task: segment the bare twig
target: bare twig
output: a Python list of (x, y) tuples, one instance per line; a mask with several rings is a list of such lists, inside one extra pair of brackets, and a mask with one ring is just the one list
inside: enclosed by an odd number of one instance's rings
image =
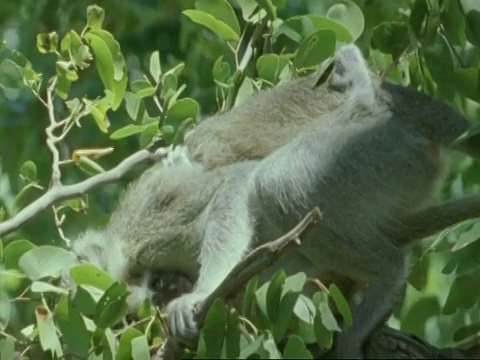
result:
[(25, 207), (17, 214), (13, 217), (1, 223), (0, 224), (0, 237), (17, 229), (36, 216), (42, 211), (54, 204), (62, 200), (85, 194), (88, 191), (101, 185), (113, 182), (121, 178), (136, 165), (150, 161), (157, 161), (164, 157), (168, 153), (168, 149), (162, 148), (158, 148), (154, 153), (147, 150), (141, 150), (133, 154), (125, 159), (114, 168), (110, 170), (87, 179), (77, 184), (71, 185), (58, 185), (53, 187), (32, 203)]
[(58, 141), (53, 133), (57, 126), (57, 122), (54, 115), (53, 96), (57, 83), (57, 78), (55, 77), (51, 83), (47, 90), (47, 105), (49, 120), (49, 125), (46, 129), (47, 138), (46, 142), (49, 149), (52, 154), (52, 174), (51, 183), (52, 189), (59, 185), (61, 185), (60, 158), (58, 149), (56, 148), (56, 144)]

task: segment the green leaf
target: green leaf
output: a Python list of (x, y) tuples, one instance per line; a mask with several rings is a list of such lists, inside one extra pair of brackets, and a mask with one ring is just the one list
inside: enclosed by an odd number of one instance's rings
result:
[(184, 120), (189, 118), (196, 119), (199, 113), (199, 104), (194, 99), (188, 98), (183, 98), (176, 102), (168, 109), (164, 125), (170, 125), (176, 127), (178, 127)]
[(19, 66), (9, 59), (4, 59), (0, 65), (0, 87), (4, 92), (5, 96), (11, 101), (13, 101), (17, 99), (20, 89), (23, 85), (23, 76), (19, 67)]
[(117, 340), (115, 335), (111, 329), (105, 329), (105, 330), (102, 337), (103, 359), (121, 359), (123, 358), (117, 356)]
[[(125, 97), (125, 106), (128, 114), (130, 118), (134, 121), (141, 121), (144, 117), (146, 112), (144, 103), (138, 93), (126, 92)], [(153, 89), (153, 93), (155, 93), (155, 88), (151, 87)], [(144, 92), (145, 89), (139, 92)]]
[[(401, 330), (408, 333), (412, 333), (420, 335), (425, 335), (426, 324), (429, 319), (433, 317), (438, 318), (441, 314), (441, 308), (438, 296), (434, 295), (435, 296), (425, 296), (421, 298), (416, 301), (409, 307), (407, 311), (402, 313), (402, 319)], [(405, 322), (402, 320), (405, 319)]]
[(161, 73), (161, 67), (159, 51), (153, 51), (150, 57), (149, 66), (149, 71), (155, 82), (157, 83), (160, 81)]
[(62, 201), (61, 205), (62, 207), (66, 207), (76, 212), (84, 212), (88, 209), (88, 205), (85, 199), (81, 197), (76, 197), (78, 198), (73, 198)]
[(196, 0), (195, 4), (195, 8), (213, 16), (214, 18), (223, 22), (229, 27), (239, 36), (241, 32), (240, 26), (237, 19), (232, 7), (228, 1), (224, 0)]
[(151, 359), (149, 349), (148, 341), (145, 335), (142, 334), (142, 335), (131, 340), (131, 344), (132, 350), (131, 354), (133, 359), (137, 360), (149, 360)]
[(257, 289), (258, 285), (259, 277), (256, 275), (249, 280), (245, 289), (242, 312), (245, 317), (250, 318), (252, 315), (255, 298), (255, 293)]
[(23, 254), (19, 260), (19, 268), (32, 280), (37, 280), (48, 276), (55, 277), (60, 276), (65, 269), (67, 269), (76, 264), (76, 258), (74, 254), (59, 247), (53, 246), (46, 245), (34, 248)]
[(462, 327), (455, 331), (454, 335), (453, 336), (453, 340), (457, 342), (463, 342), (464, 340), (478, 337), (478, 333), (480, 333), (480, 323), (477, 322), (477, 323), (469, 325)]
[(299, 69), (311, 67), (316, 65), (325, 60), (334, 53), (336, 41), (334, 32), (330, 30), (320, 30), (307, 37), (300, 45), (293, 61), (294, 65)]
[(312, 354), (308, 350), (303, 340), (297, 335), (294, 334), (289, 337), (287, 344), (285, 346), (283, 353), (283, 359), (313, 359)]
[(273, 320), (273, 327), (272, 331), (275, 341), (280, 341), (287, 331), (291, 319), (293, 314), (293, 310), (297, 302), (301, 292), (290, 292), (290, 291), (283, 295), (279, 306), (277, 312), (277, 316)]
[(106, 89), (112, 92), (114, 96), (114, 100), (112, 106), (112, 110), (116, 110), (120, 105), (123, 99), (126, 90), (127, 82), (127, 70), (126, 63), (121, 52), (119, 44), (110, 33), (101, 29), (95, 28), (83, 35), (94, 54), (96, 68), (102, 82)]
[(355, 41), (360, 37), (363, 32), (365, 25), (365, 20), (362, 12), (360, 8), (356, 3), (351, 0), (339, 0), (327, 10), (326, 16), (332, 20), (337, 22), (342, 25), (347, 29), (348, 29), (354, 41)]
[(132, 349), (132, 340), (139, 337), (143, 336), (142, 332), (132, 327), (128, 327), (125, 332), (121, 335), (119, 343), (117, 355), (117, 359), (131, 359), (133, 347)]
[(315, 306), (309, 298), (302, 294), (300, 294), (294, 307), (293, 311), (296, 316), (304, 322), (308, 324), (313, 324), (316, 311)]
[(74, 305), (77, 310), (81, 313), (87, 316), (91, 316), (95, 314), (95, 311), (97, 303), (91, 293), (84, 288), (80, 286), (76, 289), (73, 301)]
[(93, 160), (89, 158), (86, 156), (80, 156), (78, 160), (75, 164), (83, 171), (89, 175), (94, 175), (105, 172), (105, 170), (97, 163)]
[(110, 135), (110, 139), (115, 140), (123, 139), (124, 138), (143, 132), (146, 128), (150, 126), (150, 124), (146, 124), (148, 125), (128, 125), (117, 130)]
[(275, 54), (269, 54), (260, 56), (257, 60), (256, 66), (259, 77), (269, 82), (270, 83), (275, 84), (278, 82), (279, 76), (284, 67), (288, 65), (289, 61), (287, 57)]
[(128, 308), (126, 300), (128, 294), (127, 289), (125, 284), (116, 282), (112, 285), (104, 294), (100, 299), (96, 307), (94, 320), (98, 327), (105, 329), (114, 325), (120, 321), (128, 312)]
[(5, 264), (5, 269), (20, 269), (19, 264), (19, 260), (22, 256), (24, 254), (30, 250), (37, 247), (34, 244), (27, 240), (21, 239), (19, 240), (15, 240), (7, 244), (4, 250)]
[(272, 324), (268, 316), (268, 312), (267, 299), (266, 299), (269, 283), (265, 282), (255, 293), (256, 305), (256, 313), (258, 320), (258, 324), (260, 328), (265, 329), (270, 329)]
[(267, 16), (269, 19), (270, 20), (275, 20), (276, 16), (277, 16), (276, 11), (277, 10), (271, 0), (255, 0), (260, 7), (266, 11)]
[(24, 178), (29, 181), (35, 181), (37, 178), (37, 170), (36, 166), (34, 162), (29, 160), (23, 163), (20, 169), (20, 175)]
[(234, 106), (235, 107), (243, 103), (254, 94), (255, 89), (255, 85), (254, 81), (250, 78), (249, 77), (245, 77), (242, 82), (238, 90), (237, 95), (235, 99)]
[(299, 272), (294, 275), (287, 277), (287, 278), (283, 287), (283, 291), (282, 296), (284, 296), (288, 293), (290, 292), (294, 292), (301, 293), (307, 280), (307, 275), (303, 272)]
[(279, 270), (271, 279), (269, 284), (266, 297), (267, 303), (267, 310), (269, 318), (273, 320), (277, 317), (277, 309), (279, 305), (281, 299), (282, 287), (285, 282), (286, 276), (285, 272), (283, 270)]
[(0, 341), (0, 359), (15, 359), (15, 342), (14, 338), (10, 337), (7, 337), (1, 340)]
[(320, 314), (322, 322), (326, 329), (330, 331), (341, 331), (341, 330), (328, 304), (328, 295), (323, 292), (318, 292), (314, 295), (313, 300)]
[(212, 73), (214, 80), (222, 84), (226, 84), (227, 81), (231, 74), (231, 70), (229, 65), (227, 62), (223, 61), (223, 56), (222, 54), (215, 62), (213, 66)]
[(263, 343), (263, 349), (267, 351), (268, 357), (265, 358), (272, 359), (280, 359), (282, 358), (280, 353), (273, 339), (271, 338), (267, 338)]
[(229, 26), (222, 21), (216, 19), (211, 15), (202, 11), (190, 9), (183, 11), (183, 14), (190, 18), (194, 22), (198, 24), (206, 27), (217, 35), (224, 40), (229, 41), (227, 40), (239, 41), (239, 35)]
[(326, 350), (331, 348), (333, 344), (333, 332), (327, 329), (323, 323), (321, 314), (317, 313), (315, 317), (314, 324), (314, 330), (316, 339), (318, 343), (321, 347), (322, 349)]
[(55, 31), (50, 33), (41, 33), (37, 34), (36, 39), (37, 50), (41, 53), (43, 54), (48, 53), (53, 53), (56, 51), (58, 44), (58, 35)]
[(436, 82), (451, 85), (454, 66), (452, 55), (449, 46), (446, 42), (442, 36), (436, 36), (435, 41), (432, 45), (424, 49), (424, 58), (427, 65), (430, 73), (432, 77)]
[(240, 354), (239, 359), (246, 359), (250, 358), (250, 356), (258, 352), (264, 341), (266, 335), (262, 334), (256, 338), (250, 343), (246, 346), (241, 349), (241, 353)]
[(326, 17), (310, 15), (302, 15), (300, 16), (296, 16), (289, 18), (283, 23), (279, 27), (277, 32), (272, 35), (274, 39), (281, 34), (285, 35), (289, 38), (296, 42), (300, 42), (302, 39), (307, 37), (320, 30), (330, 30), (335, 33), (337, 41), (347, 43), (351, 43), (353, 40), (352, 36), (348, 30), (342, 25)]
[(63, 352), (61, 344), (57, 334), (57, 330), (55, 324), (53, 320), (53, 315), (48, 309), (41, 305), (38, 305), (35, 310), (36, 319), (40, 344), (44, 351), (50, 350), (58, 357), (63, 357)]
[(62, 288), (52, 285), (52, 284), (40, 281), (34, 281), (31, 285), (30, 290), (33, 292), (41, 293), (48, 292), (52, 292), (58, 294), (68, 294), (68, 291)]
[(352, 315), (349, 303), (345, 298), (339, 289), (335, 284), (331, 284), (329, 288), (329, 295), (334, 302), (338, 311), (341, 314), (347, 328), (352, 325)]
[(450, 315), (455, 313), (459, 309), (470, 309), (478, 300), (478, 295), (476, 291), (465, 291), (465, 289), (476, 289), (480, 288), (480, 278), (477, 276), (464, 275), (456, 277), (451, 287), (449, 292), (442, 312), (445, 315)]
[(178, 82), (177, 75), (176, 75), (172, 73), (166, 73), (162, 78), (162, 88), (160, 96), (167, 101), (174, 95), (177, 89)]
[(72, 280), (78, 285), (88, 285), (104, 291), (111, 287), (114, 283), (114, 281), (109, 274), (102, 270), (90, 264), (81, 264), (74, 267), (70, 270), (70, 275)]
[(90, 347), (90, 334), (86, 327), (85, 322), (82, 316), (68, 296), (63, 296), (58, 303), (55, 309), (54, 317), (59, 329), (62, 334), (62, 340), (69, 352), (81, 358), (86, 358), (88, 355)]
[(222, 347), (225, 335), (226, 329), (227, 310), (225, 304), (218, 298), (213, 304), (206, 315), (204, 327), (201, 331), (198, 347), (197, 356), (199, 358), (221, 358)]
[(259, 8), (257, 2), (254, 0), (235, 0), (240, 7), (242, 12), (242, 16), (245, 21), (255, 24), (263, 20), (267, 14), (265, 10), (261, 8)]
[(460, 1), (448, 1), (443, 8), (441, 15), (441, 22), (443, 26), (442, 29), (449, 41), (455, 45), (459, 46), (464, 47), (466, 43), (466, 27), (465, 18), (463, 14), (461, 7)]
[(60, 45), (61, 51), (65, 59), (69, 59), (71, 64), (81, 69), (84, 69), (90, 66), (90, 63), (93, 58), (91, 53), (89, 47), (83, 43), (82, 39), (78, 33), (71, 29), (63, 38)]
[(459, 69), (454, 71), (453, 77), (455, 88), (459, 90), (462, 94), (470, 98), (470, 99), (478, 101), (480, 98), (480, 71), (475, 68), (467, 68), (465, 69)]
[(384, 22), (373, 28), (371, 40), (372, 48), (380, 50), (381, 52), (390, 54), (397, 59), (408, 44), (408, 30), (406, 24), (402, 22), (395, 22), (391, 21), (389, 22)]
[(12, 205), (12, 212), (15, 213), (17, 212), (27, 205), (30, 201), (30, 200), (34, 193), (35, 193), (39, 190), (38, 187), (36, 187), (34, 183), (27, 183), (20, 191), (16, 196)]
[(25, 287), (28, 286), (29, 281), (25, 281), (26, 279), (25, 275), (18, 270), (14, 269), (7, 270), (0, 268), (0, 289), (7, 293), (17, 293), (20, 291), (24, 290)]
[(225, 350), (221, 352), (226, 354), (226, 359), (235, 359), (239, 358), (240, 352), (240, 344), (241, 334), (239, 329), (240, 323), (238, 315), (235, 311), (234, 313), (228, 315), (227, 322), (227, 326), (225, 334), (224, 349)]
[(148, 125), (142, 132), (139, 139), (140, 147), (144, 148), (151, 144), (151, 142), (155, 140), (160, 134), (160, 131), (158, 126), (159, 120), (160, 119), (158, 119)]
[(421, 40), (422, 31), (428, 14), (428, 8), (426, 0), (417, 0), (413, 6), (411, 12), (408, 23), (409, 29), (414, 35), (416, 42)]
[(96, 28), (101, 29), (105, 17), (105, 13), (104, 9), (96, 5), (91, 5), (87, 7), (87, 26), (91, 28)]
[[(11, 313), (12, 315), (12, 304), (9, 298), (0, 293), (0, 332), (4, 332), (12, 318)], [(5, 288), (3, 282), (5, 281), (1, 278), (0, 283), (2, 291), (8, 292), (8, 289)], [(0, 340), (0, 356), (2, 356), (2, 344)], [(3, 277), (3, 274), (1, 274), (2, 270), (0, 270), (0, 273)]]
[(480, 46), (480, 11), (475, 9), (471, 9), (473, 10), (468, 11), (465, 17), (466, 27), (466, 36), (469, 41), (476, 46)]

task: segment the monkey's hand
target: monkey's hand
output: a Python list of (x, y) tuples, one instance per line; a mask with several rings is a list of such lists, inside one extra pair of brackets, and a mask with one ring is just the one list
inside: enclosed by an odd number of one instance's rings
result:
[(180, 342), (189, 346), (194, 345), (198, 337), (200, 329), (199, 328), (199, 324), (196, 318), (196, 314), (198, 313), (197, 304), (204, 300), (208, 294), (194, 292), (182, 296), (174, 300), (168, 304), (165, 310), (168, 317), (168, 320), (170, 335)]

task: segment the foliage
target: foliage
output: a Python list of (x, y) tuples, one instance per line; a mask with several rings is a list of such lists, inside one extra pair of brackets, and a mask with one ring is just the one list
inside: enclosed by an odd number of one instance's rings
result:
[[(313, 70), (318, 63), (332, 55), (338, 43), (356, 42), (365, 50), (372, 70), (387, 76), (390, 81), (411, 85), (451, 105), (471, 119), (478, 121), (480, 94), (479, 83), (480, 5), (470, 0), (356, 0), (297, 1), (274, 0), (199, 0), (160, 5), (162, 11), (179, 15), (163, 39), (169, 39), (170, 48), (153, 41), (137, 45), (134, 36), (142, 37), (156, 29), (154, 23), (169, 24), (171, 16), (151, 17), (147, 4), (130, 2), (104, 9), (94, 5), (88, 6), (85, 19), (73, 16), (78, 5), (60, 1), (58, 11), (35, 1), (25, 1), (21, 10), (34, 10), (26, 20), (8, 0), (6, 6), (7, 21), (0, 22), (7, 41), (1, 44), (0, 51), (0, 164), (8, 175), (0, 180), (0, 221), (10, 218), (54, 184), (61, 169), (62, 180), (75, 183), (83, 176), (98, 174), (136, 148), (180, 143), (187, 128), (211, 109), (223, 111), (239, 104), (260, 89), (271, 87)], [(90, 265), (75, 265), (71, 254), (63, 249), (61, 240), (52, 246), (51, 238), (68, 240), (63, 231), (75, 233), (81, 223), (92, 223), (99, 213), (104, 220), (109, 210), (103, 209), (104, 192), (93, 193), (90, 200), (85, 196), (66, 200), (53, 207), (54, 220), (42, 217), (0, 241), (0, 358), (12, 358), (15, 351), (30, 358), (74, 356), (82, 358), (145, 358), (165, 340), (165, 320), (146, 303), (139, 312), (137, 321), (125, 323), (127, 289), (124, 284), (113, 281), (108, 274)], [(247, 284), (242, 309), (230, 312), (220, 300), (211, 307), (194, 356), (199, 357), (312, 358), (307, 345), (314, 343), (326, 350), (331, 347), (334, 333), (340, 330), (335, 313), (348, 325), (352, 320), (346, 300), (334, 285), (321, 289), (311, 299), (300, 293), (307, 281), (303, 273), (288, 278), (280, 271), (267, 283), (260, 286), (256, 277)], [(441, 235), (429, 249), (416, 248), (407, 299), (390, 322), (441, 346), (467, 341), (477, 336), (480, 325), (478, 289), (480, 229), (476, 221), (468, 221)], [(443, 195), (447, 198), (477, 189), (479, 168), (468, 159), (458, 158)], [(69, 15), (39, 27), (45, 31), (35, 36), (31, 21), (35, 14), (49, 14), (62, 10)], [(38, 142), (39, 135), (50, 125), (51, 147)], [(71, 271), (74, 287), (58, 282), (63, 271)], [(24, 53), (12, 49), (13, 33), (23, 40)], [(105, 189), (111, 199), (118, 197), (118, 186)], [(144, 24), (129, 28), (140, 17)]]

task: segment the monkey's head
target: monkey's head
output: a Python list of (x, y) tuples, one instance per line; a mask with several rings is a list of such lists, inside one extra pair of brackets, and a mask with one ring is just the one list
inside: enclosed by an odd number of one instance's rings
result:
[[(129, 293), (127, 300), (128, 307), (130, 312), (136, 312), (146, 299), (150, 299), (154, 305), (162, 307), (175, 298), (183, 294), (191, 291), (193, 287), (193, 283), (184, 275), (174, 271), (164, 270), (166, 271), (159, 270), (155, 272), (147, 271), (133, 271), (131, 264), (127, 262), (128, 256), (124, 252), (118, 241), (113, 241), (114, 237), (103, 230), (88, 230), (72, 242), (71, 249), (76, 256), (79, 264), (85, 263), (93, 265), (106, 272), (111, 276), (113, 280), (124, 282), (127, 286)], [(63, 283), (69, 285), (74, 285), (68, 272), (62, 276)]]

